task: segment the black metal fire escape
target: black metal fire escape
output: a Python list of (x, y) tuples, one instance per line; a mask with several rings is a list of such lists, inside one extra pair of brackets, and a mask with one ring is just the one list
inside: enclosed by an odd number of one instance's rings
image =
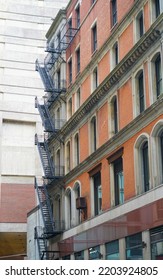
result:
[[(53, 216), (50, 199), (47, 189), (49, 185), (64, 176), (64, 166), (54, 166), (53, 163), (48, 146), (48, 142), (49, 136), (45, 138), (46, 134), (40, 137), (36, 133), (35, 138), (35, 144), (37, 145), (41, 160), (44, 172), (44, 175), (41, 182), (35, 179), (35, 187), (38, 197), (39, 204), (43, 220), (44, 227), (35, 227), (35, 239), (37, 240), (39, 255), (40, 259), (49, 259), (53, 252), (54, 251), (48, 251), (47, 240), (50, 238), (63, 232), (64, 228), (64, 224), (63, 221), (54, 221)], [(44, 102), (40, 103), (36, 96), (35, 102), (35, 106), (39, 111), (45, 131), (49, 134), (55, 136), (60, 142), (62, 139), (56, 135), (58, 135), (58, 131), (64, 123), (62, 120), (52, 121), (49, 109), (50, 105), (60, 96), (66, 92), (66, 85), (65, 81), (60, 80), (60, 74), (58, 81), (54, 81), (51, 76), (51, 70), (54, 65), (59, 59), (62, 64), (63, 61), (62, 54), (67, 48), (70, 44), (75, 36), (78, 30), (66, 24), (64, 27), (65, 31), (63, 37), (59, 40), (57, 48), (47, 47), (47, 52), (49, 52), (45, 59), (43, 64), (40, 64), (38, 60), (36, 60), (36, 69), (39, 73), (43, 82), (45, 90), (48, 94), (44, 97)]]
[(40, 259), (48, 259), (51, 252), (48, 249), (47, 244), (47, 240), (52, 237), (61, 233), (64, 229), (64, 225), (63, 221), (54, 221), (53, 216), (52, 209), (50, 201), (50, 198), (48, 194), (47, 187), (44, 181), (44, 179), (38, 180), (35, 179), (35, 188), (37, 192), (39, 203), (40, 208), (43, 220), (44, 227), (35, 227), (35, 239), (37, 240), (38, 248)]

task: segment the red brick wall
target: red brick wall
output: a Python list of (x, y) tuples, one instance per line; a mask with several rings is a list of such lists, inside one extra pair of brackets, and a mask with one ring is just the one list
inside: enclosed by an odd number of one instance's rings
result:
[(29, 212), (35, 205), (34, 185), (16, 184), (1, 184), (1, 196), (0, 215), (0, 222), (3, 223), (26, 223), (27, 217), (27, 212)]

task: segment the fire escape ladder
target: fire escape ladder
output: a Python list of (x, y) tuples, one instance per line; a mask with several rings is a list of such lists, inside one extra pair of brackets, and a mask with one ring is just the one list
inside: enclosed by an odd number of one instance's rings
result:
[(38, 108), (38, 110), (40, 114), (42, 121), (44, 127), (46, 132), (54, 132), (55, 130), (51, 117), (49, 111), (48, 107), (44, 101), (43, 104), (40, 104), (37, 97), (35, 97), (35, 108)]
[(47, 250), (47, 239), (46, 239), (44, 234), (43, 231), (42, 227), (38, 227), (38, 226), (34, 228), (34, 232), (35, 232), (34, 236), (37, 242), (39, 255), (39, 259), (42, 260), (46, 260), (48, 259)]
[(53, 219), (53, 215), (51, 206), (50, 199), (48, 194), (46, 185), (44, 183), (42, 184), (38, 184), (36, 178), (35, 180), (35, 186), (37, 193), (40, 207), (42, 215), (44, 226), (44, 234), (46, 237), (47, 238), (52, 237), (50, 236), (54, 235), (55, 229), (55, 223)]
[(54, 86), (53, 81), (51, 77), (45, 64), (40, 64), (37, 58), (36, 63), (36, 71), (38, 71), (41, 77), (42, 81), (44, 85), (45, 91), (49, 92), (53, 92), (54, 90)]
[(49, 151), (48, 146), (45, 139), (41, 139), (44, 137), (36, 135), (35, 136), (35, 144), (37, 145), (41, 160), (44, 172), (45, 178), (49, 179), (53, 179), (55, 176), (54, 168), (52, 160), (50, 156), (50, 152)]
[(62, 50), (65, 51), (69, 46), (76, 35), (79, 29), (80, 28), (73, 28), (70, 24), (69, 26), (69, 21), (67, 21), (65, 28), (65, 32), (63, 36), (60, 41), (60, 45), (62, 46)]

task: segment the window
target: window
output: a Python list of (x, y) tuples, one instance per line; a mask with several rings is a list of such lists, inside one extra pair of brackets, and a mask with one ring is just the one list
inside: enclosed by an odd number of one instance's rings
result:
[(143, 36), (144, 32), (144, 24), (143, 13), (142, 11), (137, 15), (136, 22), (136, 30), (137, 40), (138, 40)]
[(148, 151), (148, 143), (146, 140), (143, 144), (141, 151), (142, 153), (142, 162), (143, 174), (143, 178), (144, 192), (148, 191), (149, 189), (149, 166)]
[(76, 69), (77, 75), (80, 71), (80, 48), (78, 48), (76, 52)]
[(79, 251), (81, 252), (77, 252), (74, 254), (75, 260), (84, 260), (84, 251)]
[(136, 179), (136, 188), (137, 194), (141, 194), (148, 191), (150, 188), (150, 178), (149, 159), (148, 140), (148, 134), (143, 134), (138, 137), (138, 138), (135, 145), (135, 167), (136, 167), (135, 171)]
[(112, 20), (112, 26), (114, 26), (117, 22), (117, 1), (116, 0), (112, 0), (111, 2), (111, 6), (112, 18), (111, 16)]
[(88, 253), (89, 251), (89, 260), (96, 260), (101, 259), (102, 256), (100, 252), (100, 246), (97, 246), (89, 248)]
[(113, 162), (114, 168), (114, 187), (115, 201), (115, 205), (118, 205), (123, 203), (124, 201), (124, 184), (123, 171), (123, 167), (122, 158), (120, 158)]
[(98, 86), (98, 68), (96, 67), (93, 72), (92, 77), (92, 86), (93, 92)]
[(91, 152), (92, 152), (96, 151), (97, 145), (97, 138), (96, 123), (96, 117), (94, 116), (91, 121), (90, 126), (90, 132), (91, 138), (90, 136), (91, 144), (90, 142), (91, 148)]
[(71, 190), (69, 187), (67, 190), (66, 188), (65, 199), (65, 215), (66, 229), (69, 229), (71, 227), (72, 217), (72, 203), (71, 194)]
[(138, 106), (137, 110), (139, 114), (140, 113), (143, 112), (145, 108), (144, 95), (144, 77), (142, 69), (137, 76), (136, 83), (137, 81), (137, 102)]
[(91, 0), (92, 5), (97, 1), (95, 0)]
[(116, 240), (105, 244), (106, 256), (106, 258), (104, 259), (111, 260), (119, 260), (119, 242), (120, 241)]
[(94, 53), (97, 49), (97, 25), (95, 24), (92, 28), (92, 52)]
[(62, 225), (61, 222), (61, 198), (60, 194), (58, 194), (55, 196), (55, 200), (53, 205), (54, 211), (54, 217), (57, 230), (58, 229), (60, 229)]
[(68, 23), (68, 34), (67, 39), (68, 39), (67, 43), (69, 44), (71, 41), (73, 37), (72, 30), (72, 18), (69, 18)]
[(79, 163), (79, 136), (77, 133), (74, 138), (74, 163), (76, 167)]
[(119, 53), (118, 48), (118, 42), (115, 42), (111, 49), (110, 56), (111, 66), (111, 70), (115, 68), (114, 67), (118, 64), (119, 60), (119, 56), (118, 51)]
[(79, 28), (80, 24), (80, 5), (78, 5), (76, 9), (76, 27)]
[(79, 88), (76, 93), (76, 110), (80, 107), (81, 99), (80, 88)]
[(66, 146), (66, 171), (67, 173), (70, 172), (70, 142), (68, 142)]
[(113, 48), (114, 50), (114, 55), (115, 67), (118, 63), (118, 43), (116, 42)]
[(58, 108), (56, 112), (56, 116), (55, 125), (55, 129), (60, 129), (60, 108)]
[(67, 114), (68, 112), (68, 119), (71, 118), (72, 114), (72, 99), (71, 97), (68, 101), (67, 106), (68, 106), (67, 111), (68, 109)]
[(92, 175), (93, 182), (94, 192), (94, 215), (97, 215), (101, 213), (102, 209), (102, 194), (101, 179), (101, 172), (96, 173), (93, 177)]
[(126, 237), (126, 259), (129, 260), (142, 260), (143, 258), (142, 241), (142, 235), (143, 234), (140, 233), (136, 234)]
[(57, 37), (57, 48), (60, 52), (61, 48), (61, 34), (62, 33), (58, 32)]
[(113, 118), (114, 125), (113, 123), (114, 127), (114, 133), (115, 135), (118, 131), (118, 122), (117, 107), (117, 98), (114, 98), (113, 103), (113, 114), (114, 120)]
[(68, 68), (69, 78), (69, 82), (71, 85), (72, 81), (72, 59), (70, 59), (68, 63)]
[[(76, 182), (74, 186), (74, 193), (75, 205), (76, 203), (77, 198), (81, 197), (80, 196), (80, 186), (78, 182)], [(79, 209), (75, 209), (74, 215), (75, 225), (78, 225), (80, 223), (81, 219), (81, 213)]]
[(162, 91), (162, 76), (161, 61), (161, 57), (160, 53), (156, 53), (152, 59), (151, 62), (151, 74), (152, 90), (152, 96), (151, 98), (153, 102), (155, 102), (163, 92)]
[(151, 259), (154, 260), (163, 260), (163, 226), (162, 226), (155, 228), (150, 231), (151, 250)]
[(110, 119), (109, 117), (110, 121), (110, 135), (111, 137), (117, 133), (118, 131), (118, 111), (117, 96), (113, 96), (112, 100), (111, 98), (110, 107)]
[(57, 72), (57, 89), (60, 90), (61, 88), (61, 77), (60, 68)]
[(156, 87), (156, 94), (157, 98), (159, 97), (162, 92), (162, 76), (161, 65), (161, 61), (160, 54), (159, 54), (156, 59), (155, 62), (155, 71)]
[(61, 171), (60, 169), (61, 165), (61, 160), (60, 149), (59, 149), (56, 154), (56, 160), (55, 171), (55, 175), (60, 176), (61, 174), (60, 175)]
[(63, 257), (62, 256), (62, 260), (70, 260), (70, 255), (68, 255)]
[(156, 19), (160, 14), (160, 0), (154, 0), (155, 8), (155, 13)]

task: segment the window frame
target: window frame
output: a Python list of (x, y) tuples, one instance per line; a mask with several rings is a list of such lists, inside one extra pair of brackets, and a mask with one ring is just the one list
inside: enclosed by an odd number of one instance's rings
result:
[(94, 54), (97, 50), (97, 22), (95, 22), (91, 29), (92, 35), (92, 54)]
[(116, 25), (117, 21), (117, 1), (115, 0), (111, 0), (111, 26), (114, 27)]

